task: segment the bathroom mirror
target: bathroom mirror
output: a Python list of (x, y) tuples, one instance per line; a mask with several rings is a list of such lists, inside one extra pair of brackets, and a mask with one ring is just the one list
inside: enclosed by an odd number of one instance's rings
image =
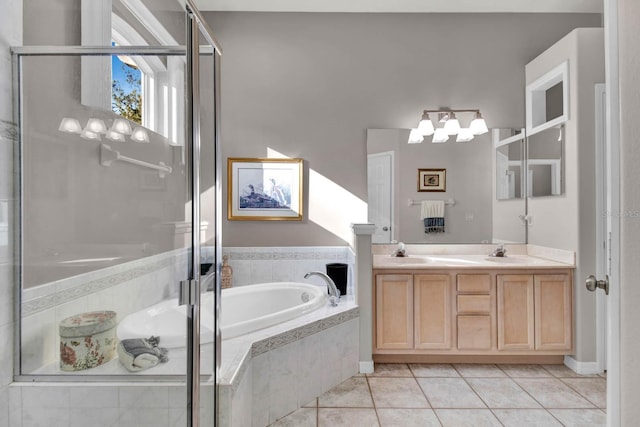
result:
[(508, 129), (502, 130), (494, 130), (494, 142), (496, 154), (496, 200), (522, 199), (524, 191), (523, 169), (524, 161), (524, 145), (525, 147), (524, 133), (521, 129), (517, 131)]
[(557, 127), (553, 127), (534, 134), (527, 137), (527, 148), (528, 152), (527, 161), (527, 184), (529, 197), (535, 197), (556, 196), (564, 193), (564, 125)]
[[(471, 141), (463, 143), (452, 140), (442, 144), (431, 143), (428, 137), (420, 144), (407, 144), (410, 129), (367, 129), (369, 221), (377, 225), (373, 243), (388, 243), (394, 241), (410, 243), (462, 244), (467, 243), (488, 243), (500, 240), (518, 243), (525, 243), (525, 228), (520, 226), (514, 228), (513, 232), (495, 234), (494, 224), (499, 223), (493, 216), (503, 214), (502, 206), (496, 213), (494, 191), (494, 151), (491, 133), (477, 136)], [(423, 200), (445, 200), (445, 233), (426, 233), (421, 216), (421, 204)], [(446, 169), (446, 192), (418, 192), (417, 185), (418, 169)], [(508, 201), (509, 212), (514, 211), (514, 218), (525, 212), (525, 203), (522, 197)]]

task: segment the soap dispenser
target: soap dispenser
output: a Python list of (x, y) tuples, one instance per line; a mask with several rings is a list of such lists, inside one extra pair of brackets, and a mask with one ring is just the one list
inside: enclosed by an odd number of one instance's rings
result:
[(228, 263), (228, 255), (223, 255), (223, 261), (221, 271), (221, 276), (222, 286), (221, 284), (222, 289), (231, 288), (233, 284), (233, 272), (232, 268)]

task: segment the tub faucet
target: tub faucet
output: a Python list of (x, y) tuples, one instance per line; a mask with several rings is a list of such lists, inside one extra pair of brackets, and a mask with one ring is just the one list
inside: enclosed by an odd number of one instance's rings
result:
[(315, 275), (319, 276), (324, 279), (328, 287), (329, 293), (330, 294), (329, 301), (332, 306), (337, 306), (340, 299), (340, 292), (337, 288), (333, 280), (326, 274), (319, 271), (313, 271), (305, 274), (304, 278), (306, 279), (310, 277)]
[(506, 253), (507, 251), (503, 246), (501, 243), (500, 246), (493, 251), (490, 255), (492, 257), (506, 257)]

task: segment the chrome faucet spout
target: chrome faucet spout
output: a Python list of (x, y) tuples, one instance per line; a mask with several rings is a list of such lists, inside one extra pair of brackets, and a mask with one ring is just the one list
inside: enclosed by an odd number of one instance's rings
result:
[(333, 280), (326, 274), (319, 271), (312, 271), (305, 274), (304, 278), (306, 279), (314, 275), (323, 278), (327, 285), (329, 292), (329, 296), (330, 294), (329, 300), (332, 306), (336, 306), (340, 300), (340, 292), (337, 288)]
[(500, 246), (493, 251), (490, 255), (492, 257), (506, 257), (506, 253), (507, 251), (503, 246), (501, 243)]

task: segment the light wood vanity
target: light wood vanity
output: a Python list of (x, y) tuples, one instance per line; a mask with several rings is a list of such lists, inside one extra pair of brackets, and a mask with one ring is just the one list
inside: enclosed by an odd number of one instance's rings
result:
[(475, 256), (455, 257), (456, 262), (438, 262), (437, 256), (424, 263), (389, 260), (377, 255), (374, 259), (373, 282), (373, 359), (378, 362), (484, 362), (561, 363), (564, 355), (573, 353), (573, 325), (572, 300), (573, 266), (557, 262), (522, 256), (514, 261), (494, 262)]

